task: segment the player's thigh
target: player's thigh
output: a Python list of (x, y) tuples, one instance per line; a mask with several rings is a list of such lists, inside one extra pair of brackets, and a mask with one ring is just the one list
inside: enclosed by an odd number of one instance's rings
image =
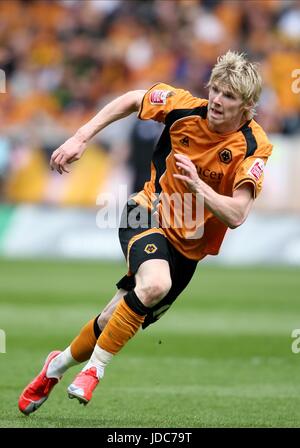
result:
[(140, 300), (147, 306), (152, 307), (166, 296), (171, 288), (172, 284), (169, 262), (162, 259), (152, 259), (143, 262), (139, 267), (135, 275), (136, 284), (135, 291)]
[[(163, 230), (152, 223), (152, 216), (151, 212), (133, 201), (133, 204), (129, 201), (124, 208), (119, 229), (119, 241), (126, 260), (129, 272), (134, 275), (136, 274), (140, 266), (145, 262), (149, 260), (164, 260), (169, 261), (168, 243)], [(132, 215), (141, 217), (138, 223), (134, 223)]]

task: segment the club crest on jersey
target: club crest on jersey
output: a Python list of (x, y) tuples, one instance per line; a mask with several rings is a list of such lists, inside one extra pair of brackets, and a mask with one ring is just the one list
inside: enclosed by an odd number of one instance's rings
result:
[(144, 250), (147, 254), (152, 254), (156, 252), (157, 250), (157, 248), (155, 244), (151, 243), (147, 244)]
[(183, 145), (188, 147), (189, 145), (189, 137), (185, 136), (181, 139), (180, 138), (180, 143)]
[(264, 170), (265, 165), (263, 160), (261, 159), (256, 159), (251, 166), (248, 171), (247, 174), (249, 174), (257, 181), (258, 181), (262, 174)]
[(222, 162), (226, 164), (229, 164), (232, 160), (232, 153), (230, 149), (224, 148), (226, 149), (224, 149), (218, 153), (221, 161)]
[(167, 97), (174, 95), (175, 94), (171, 91), (165, 90), (153, 90), (150, 94), (149, 98), (152, 105), (159, 105), (166, 104)]

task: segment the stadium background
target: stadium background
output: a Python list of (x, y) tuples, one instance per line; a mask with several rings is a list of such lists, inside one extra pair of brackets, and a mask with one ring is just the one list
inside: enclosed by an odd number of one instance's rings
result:
[[(6, 75), (5, 89), (0, 88), (0, 292), (1, 302), (0, 325), (6, 336), (0, 344), (0, 379), (2, 426), (247, 426), (299, 426), (299, 360), (291, 348), (293, 330), (300, 327), (299, 278), (300, 252), (300, 81), (300, 1), (283, 0), (238, 1), (206, 0), (164, 0), (146, 1), (106, 0), (26, 1), (11, 0), (0, 2), (0, 68)], [(115, 361), (93, 405), (87, 410), (77, 409), (65, 399), (63, 387), (29, 423), (17, 414), (16, 403), (19, 392), (40, 365), (48, 349), (65, 346), (84, 322), (99, 311), (114, 292), (114, 284), (125, 270), (115, 228), (101, 229), (98, 222), (101, 194), (109, 193), (118, 198), (121, 185), (128, 185), (128, 194), (140, 188), (147, 175), (147, 161), (161, 130), (159, 123), (138, 121), (133, 116), (112, 125), (94, 138), (81, 161), (72, 166), (71, 173), (63, 176), (49, 170), (50, 154), (111, 99), (131, 89), (147, 88), (159, 80), (188, 89), (196, 96), (207, 97), (205, 86), (217, 56), (229, 49), (245, 52), (260, 65), (264, 81), (264, 88), (257, 112), (257, 120), (270, 136), (275, 148), (266, 172), (264, 188), (249, 219), (241, 228), (229, 232), (219, 256), (210, 258), (199, 266), (195, 279), (173, 310), (156, 326), (138, 336)], [(64, 414), (63, 420), (57, 417), (58, 408)], [(166, 410), (172, 402), (173, 413)], [(142, 399), (136, 404), (136, 393)]]

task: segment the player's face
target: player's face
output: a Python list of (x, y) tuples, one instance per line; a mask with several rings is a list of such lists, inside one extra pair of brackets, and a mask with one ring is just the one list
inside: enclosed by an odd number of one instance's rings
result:
[(209, 93), (208, 113), (207, 116), (210, 129), (215, 132), (225, 133), (236, 130), (243, 124), (245, 108), (241, 98), (227, 87), (216, 83), (214, 83), (210, 86)]

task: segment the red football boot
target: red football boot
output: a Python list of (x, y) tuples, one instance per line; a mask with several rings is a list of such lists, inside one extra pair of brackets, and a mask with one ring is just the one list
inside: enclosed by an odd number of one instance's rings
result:
[(55, 378), (49, 378), (46, 376), (46, 372), (49, 365), (52, 360), (62, 352), (60, 351), (52, 351), (48, 356), (46, 360), (42, 370), (24, 390), (20, 396), (18, 405), (21, 412), (28, 416), (35, 411), (47, 400), (50, 393), (54, 386), (58, 383), (59, 379)]
[(92, 367), (84, 371), (81, 371), (75, 378), (71, 385), (67, 388), (69, 398), (73, 399), (74, 398), (78, 398), (79, 402), (85, 405), (91, 400), (93, 392), (99, 382), (97, 375), (97, 371), (95, 367)]

